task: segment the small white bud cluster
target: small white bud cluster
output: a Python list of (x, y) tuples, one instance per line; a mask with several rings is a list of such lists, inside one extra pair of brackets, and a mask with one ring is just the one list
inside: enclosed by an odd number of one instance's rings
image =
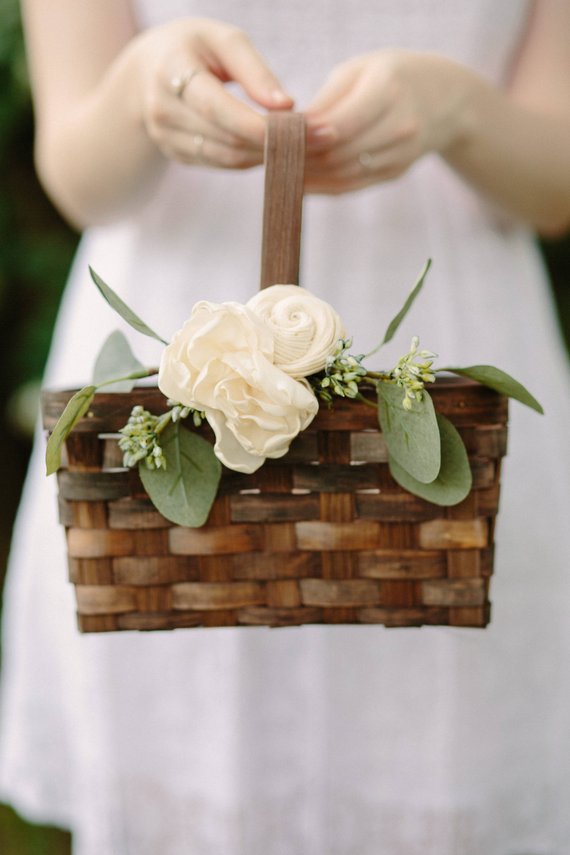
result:
[(325, 365), (324, 374), (315, 375), (309, 379), (317, 395), (328, 404), (332, 404), (333, 396), (345, 397), (355, 399), (359, 393), (358, 383), (368, 374), (361, 363), (364, 355), (356, 356), (347, 353), (352, 344), (352, 338), (348, 339), (339, 339), (333, 353), (327, 357)]
[(205, 413), (191, 408), (191, 407), (183, 405), (169, 398), (166, 402), (171, 409), (171, 418), (173, 423), (186, 418), (191, 414), (194, 426), (199, 428), (205, 418)]
[(159, 432), (157, 428), (162, 418), (152, 414), (141, 406), (137, 405), (133, 409), (126, 425), (119, 431), (122, 435), (118, 442), (119, 447), (123, 452), (123, 466), (132, 467), (144, 460), (147, 467), (152, 470), (166, 468), (166, 460), (158, 440)]
[[(435, 376), (430, 369), (437, 354), (427, 350), (418, 351), (419, 343), (419, 338), (414, 336), (411, 342), (410, 351), (400, 359), (391, 374), (397, 385), (404, 389), (403, 407), (408, 411), (412, 409), (414, 400), (421, 401), (423, 396), (424, 384), (435, 381)], [(413, 360), (423, 360), (419, 362)]]

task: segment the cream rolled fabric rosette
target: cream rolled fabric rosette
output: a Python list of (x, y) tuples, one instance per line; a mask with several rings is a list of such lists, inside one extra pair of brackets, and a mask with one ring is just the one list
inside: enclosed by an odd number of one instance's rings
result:
[(204, 414), (215, 434), (215, 453), (219, 460), (230, 469), (246, 473), (253, 473), (269, 458), (279, 458), (286, 454), (293, 439), (308, 426), (318, 411), (318, 401), (305, 377), (322, 370), (338, 342), (346, 333), (337, 312), (328, 304), (297, 285), (274, 285), (261, 291), (245, 305), (232, 302), (217, 304), (202, 300), (194, 306), (190, 317), (163, 351), (157, 385), (167, 397)]

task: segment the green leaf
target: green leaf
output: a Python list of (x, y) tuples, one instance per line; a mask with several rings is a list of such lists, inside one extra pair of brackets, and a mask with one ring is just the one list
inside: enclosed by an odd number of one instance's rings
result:
[(476, 365), (463, 368), (452, 367), (438, 368), (438, 373), (445, 371), (470, 378), (500, 393), (516, 400), (542, 414), (544, 413), (542, 406), (524, 386), (508, 374), (499, 369), (489, 365)]
[(389, 466), (392, 475), (400, 486), (412, 493), (432, 503), (445, 506), (455, 505), (462, 501), (468, 494), (472, 485), (472, 475), (466, 450), (460, 435), (452, 423), (441, 414), (437, 414), (441, 440), (441, 467), (437, 478), (430, 483), (423, 483), (413, 477), (393, 459), (389, 457)]
[(149, 496), (159, 512), (169, 520), (179, 525), (193, 527), (199, 527), (206, 522), (213, 502), (216, 496), (222, 468), (214, 453), (213, 446), (197, 434), (186, 429), (178, 422), (168, 425), (161, 435), (161, 443), (167, 463), (166, 469), (149, 470), (143, 460), (139, 465), (139, 473), (143, 484)]
[(404, 391), (394, 384), (380, 381), (377, 385), (378, 397), (378, 412), (379, 422), (391, 456), (408, 472), (419, 481), (426, 483), (432, 482), (437, 476), (441, 465), (439, 428), (431, 398), (425, 390), (421, 401), (414, 401), (411, 411), (403, 408)]
[(97, 357), (93, 372), (92, 382), (98, 386), (104, 384), (108, 392), (130, 392), (134, 386), (134, 379), (122, 379), (112, 383), (108, 383), (115, 378), (122, 378), (133, 373), (141, 373), (146, 374), (144, 367), (135, 357), (126, 338), (121, 331), (116, 330), (110, 334), (104, 343)]
[(375, 354), (383, 345), (388, 343), (392, 339), (400, 325), (409, 311), (413, 303), (423, 287), (424, 281), (432, 262), (428, 259), (415, 284), (412, 290), (408, 296), (402, 308), (389, 324), (384, 337), (380, 344), (366, 355), (367, 358)]
[(143, 322), (122, 300), (101, 278), (90, 266), (89, 269), (93, 281), (104, 298), (113, 309), (131, 326), (140, 333), (156, 339), (164, 344), (169, 344)]
[(48, 475), (57, 471), (61, 464), (61, 452), (64, 443), (72, 429), (88, 410), (97, 388), (93, 385), (89, 385), (76, 392), (69, 401), (57, 422), (48, 440), (46, 452), (46, 470)]

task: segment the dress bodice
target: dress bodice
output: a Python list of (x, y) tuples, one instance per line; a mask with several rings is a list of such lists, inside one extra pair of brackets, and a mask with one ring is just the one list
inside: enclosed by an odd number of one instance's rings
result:
[(320, 86), (332, 68), (341, 62), (359, 54), (383, 48), (398, 48), (436, 52), (468, 65), (495, 82), (500, 82), (508, 68), (529, 12), (531, 0), (510, 0), (506, 4), (492, 0), (369, 0), (279, 0), (269, 3), (240, 2), (236, 0), (133, 0), (140, 27), (153, 26), (177, 17), (190, 16), (210, 17), (237, 25), (247, 33), (301, 107)]

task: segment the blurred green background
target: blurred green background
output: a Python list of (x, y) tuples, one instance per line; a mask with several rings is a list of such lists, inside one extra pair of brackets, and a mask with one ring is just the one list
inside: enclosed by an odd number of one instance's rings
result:
[[(0, 340), (3, 344), (0, 366), (0, 446), (2, 450), (0, 504), (0, 586), (1, 590), (11, 530), (31, 446), (31, 432), (35, 418), (38, 388), (63, 285), (78, 238), (60, 218), (45, 197), (34, 175), (32, 143), (33, 121), (17, 0), (0, 0)], [(69, 855), (70, 835), (58, 830), (29, 825), (7, 805), (0, 805), (0, 854), (5, 855)], [(570, 239), (541, 245), (551, 274), (566, 340), (570, 341)]]

